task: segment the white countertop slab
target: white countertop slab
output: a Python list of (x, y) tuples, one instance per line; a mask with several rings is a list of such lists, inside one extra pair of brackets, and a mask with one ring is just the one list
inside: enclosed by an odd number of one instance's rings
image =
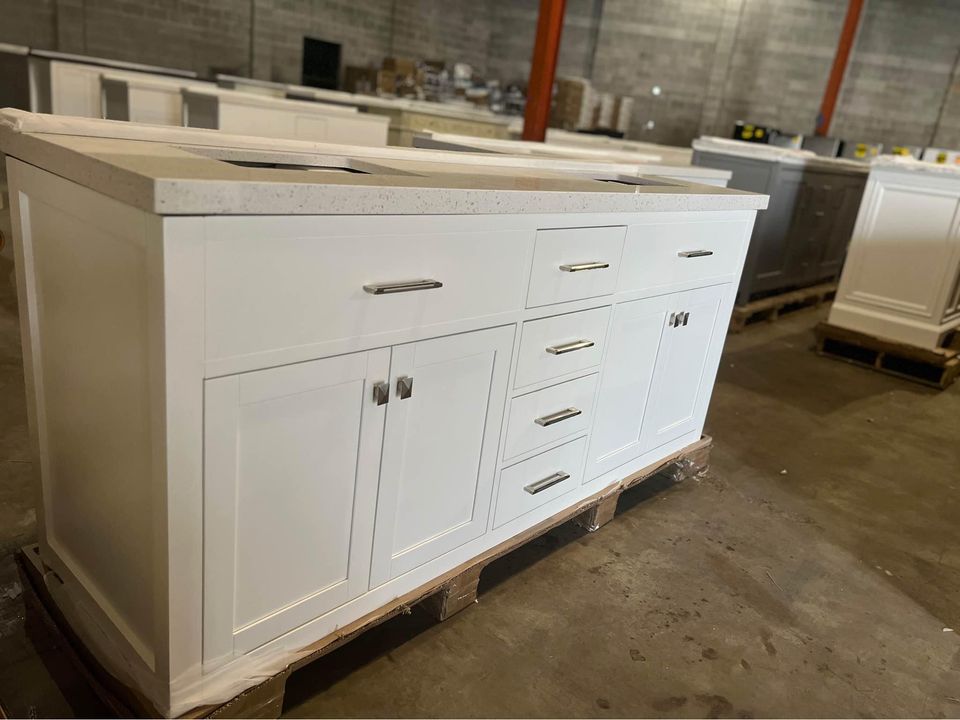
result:
[(454, 150), (516, 155), (529, 161), (523, 166), (550, 169), (563, 169), (575, 173), (580, 163), (587, 163), (598, 172), (605, 170), (622, 175), (634, 176), (655, 175), (676, 175), (680, 167), (685, 178), (705, 180), (729, 180), (732, 174), (727, 170), (662, 162), (660, 156), (636, 152), (620, 151), (602, 146), (567, 146), (525, 141), (479, 138), (455, 134), (425, 132), (417, 134), (436, 142), (436, 148)]
[(693, 141), (693, 149), (697, 151), (723, 154), (757, 160), (814, 168), (820, 168), (837, 172), (869, 173), (870, 163), (842, 158), (829, 158), (817, 155), (813, 151), (780, 147), (766, 144), (714, 137), (702, 137)]
[[(472, 154), (431, 152), (402, 148), (374, 148), (226, 135), (215, 131), (41, 115), (8, 109), (0, 112), (0, 151), (139, 208), (160, 214), (488, 214), (737, 210), (764, 209), (768, 196), (729, 189), (647, 178), (654, 185), (621, 185), (586, 179), (553, 169), (490, 164), (490, 158), (509, 156), (486, 156), (472, 161)], [(252, 163), (283, 163), (297, 165), (343, 167), (373, 171), (369, 174), (239, 166), (224, 159)], [(586, 165), (569, 160), (577, 169), (586, 172)]]
[(888, 155), (882, 155), (872, 161), (872, 168), (877, 169), (889, 169), (915, 173), (925, 173), (933, 175), (953, 177), (960, 180), (960, 164), (944, 164), (917, 160), (911, 157)]

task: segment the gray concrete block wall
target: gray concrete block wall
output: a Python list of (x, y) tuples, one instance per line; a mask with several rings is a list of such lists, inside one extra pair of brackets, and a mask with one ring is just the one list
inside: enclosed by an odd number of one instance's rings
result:
[[(296, 83), (300, 78), (303, 35), (343, 43), (343, 64), (377, 66), (385, 55), (467, 61), (481, 72), (508, 82), (526, 82), (535, 33), (539, 0), (113, 0), (0, 0), (0, 41), (190, 69), (206, 74), (218, 70), (251, 73), (254, 77)], [(812, 133), (846, 8), (846, 0), (568, 0), (558, 67), (559, 74), (591, 77), (597, 89), (635, 97), (630, 135), (639, 139), (684, 144), (703, 132), (727, 135), (738, 118), (803, 133)], [(834, 119), (833, 135), (863, 141), (960, 147), (960, 0), (868, 0)], [(661, 96), (652, 95), (654, 85), (662, 89)]]
[(951, 85), (951, 76), (960, 46), (960, 3), (953, 0), (871, 0), (861, 26), (833, 124), (833, 132), (840, 137), (923, 145), (930, 143), (945, 95)]

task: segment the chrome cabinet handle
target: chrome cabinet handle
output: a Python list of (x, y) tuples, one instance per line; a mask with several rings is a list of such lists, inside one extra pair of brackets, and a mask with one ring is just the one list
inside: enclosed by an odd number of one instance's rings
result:
[(408, 376), (401, 376), (397, 378), (397, 394), (400, 399), (407, 399), (412, 396), (413, 384), (413, 378)]
[(570, 264), (563, 264), (559, 266), (559, 271), (570, 272), (577, 272), (589, 270), (605, 269), (610, 267), (609, 263), (601, 262), (586, 262), (588, 263)]
[(386, 382), (378, 382), (373, 385), (373, 400), (377, 406), (381, 406), (387, 404), (389, 400), (389, 384)]
[(423, 290), (435, 289), (443, 287), (442, 281), (429, 280), (422, 280), (406, 281), (394, 283), (377, 283), (364, 285), (363, 290), (368, 293), (374, 295), (381, 295)]
[(670, 317), (668, 321), (668, 326), (676, 328), (682, 326), (686, 326), (689, 320), (690, 314), (689, 312), (681, 312), (679, 313), (671, 313)]
[(570, 407), (563, 410), (535, 419), (534, 422), (543, 427), (547, 427), (559, 422), (581, 415), (582, 411), (574, 407)]
[(694, 250), (690, 251), (682, 251), (678, 253), (678, 256), (682, 258), (692, 258), (710, 256), (714, 254), (714, 252), (710, 250)]
[(592, 347), (595, 345), (594, 341), (588, 340), (580, 340), (561, 345), (549, 346), (545, 348), (546, 352), (553, 355), (560, 355), (575, 351)]
[(524, 491), (532, 495), (536, 494), (570, 478), (570, 474), (560, 471), (540, 480), (525, 486)]

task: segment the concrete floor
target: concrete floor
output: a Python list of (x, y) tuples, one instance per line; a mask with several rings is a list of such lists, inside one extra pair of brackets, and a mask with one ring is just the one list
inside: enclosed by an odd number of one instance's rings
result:
[[(805, 310), (729, 338), (707, 426), (716, 441), (711, 472), (701, 480), (677, 484), (657, 478), (623, 498), (617, 519), (593, 535), (565, 525), (485, 570), (479, 604), (439, 626), (418, 612), (392, 620), (289, 679), (284, 715), (288, 717), (463, 716), (870, 717), (893, 716), (960, 717), (960, 637), (960, 593), (960, 529), (957, 494), (960, 478), (960, 384), (942, 393), (813, 355), (811, 329), (824, 312)], [(0, 574), (0, 698), (14, 717), (92, 716), (106, 713), (49, 643), (36, 646), (24, 635), (21, 591), (8, 553), (34, 538), (34, 516), (14, 301), (5, 287), (8, 267), (0, 267)]]

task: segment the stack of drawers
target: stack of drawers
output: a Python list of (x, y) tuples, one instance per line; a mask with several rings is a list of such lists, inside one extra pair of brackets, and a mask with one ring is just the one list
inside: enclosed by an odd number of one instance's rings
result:
[[(583, 482), (588, 433), (592, 425), (594, 408), (611, 309), (606, 306), (526, 321), (522, 325), (502, 453), (503, 464), (493, 522), (495, 528), (541, 506), (578, 487)], [(556, 305), (615, 293), (626, 229), (622, 226), (542, 230), (537, 235), (526, 307), (530, 308)]]

